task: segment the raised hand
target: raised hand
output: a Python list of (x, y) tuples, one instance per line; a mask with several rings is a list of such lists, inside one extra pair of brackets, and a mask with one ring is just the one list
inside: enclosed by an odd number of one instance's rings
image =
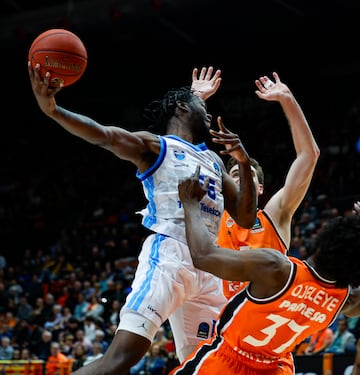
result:
[(208, 130), (213, 137), (212, 140), (214, 143), (221, 144), (225, 146), (225, 150), (221, 150), (220, 153), (224, 155), (230, 154), (233, 157), (240, 162), (247, 161), (250, 159), (238, 135), (232, 132), (225, 127), (220, 116), (217, 119), (219, 128), (219, 132), (212, 129)]
[(34, 94), (40, 108), (43, 112), (49, 116), (54, 113), (56, 107), (55, 94), (62, 89), (61, 87), (53, 88), (49, 87), (50, 77), (50, 73), (48, 72), (46, 73), (43, 81), (42, 81), (39, 73), (40, 69), (40, 64), (37, 64), (33, 70), (31, 63), (28, 61), (28, 69), (29, 77), (31, 82), (32, 90)]
[(274, 82), (267, 76), (262, 76), (258, 79), (254, 81), (258, 89), (255, 92), (259, 98), (270, 101), (279, 101), (285, 95), (292, 95), (287, 85), (282, 83), (277, 73), (273, 72)]
[(218, 69), (213, 75), (214, 70), (212, 66), (208, 67), (208, 68), (204, 67), (201, 69), (200, 74), (197, 68), (193, 68), (191, 89), (194, 94), (205, 100), (214, 94), (218, 89), (222, 80), (220, 76), (222, 71)]

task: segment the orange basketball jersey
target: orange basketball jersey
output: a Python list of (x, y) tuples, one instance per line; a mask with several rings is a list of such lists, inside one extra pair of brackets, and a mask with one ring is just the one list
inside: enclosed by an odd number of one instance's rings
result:
[[(280, 251), (286, 255), (288, 250), (286, 245), (272, 222), (271, 218), (267, 215), (265, 211), (258, 210), (255, 225), (250, 229), (246, 229), (241, 227), (236, 224), (227, 211), (224, 211), (220, 224), (218, 235), (218, 245), (221, 247), (237, 250), (245, 249), (264, 248), (272, 248)], [(226, 298), (229, 299), (236, 293), (245, 287), (246, 283), (237, 281), (231, 281), (223, 280), (223, 291)]]
[(334, 282), (324, 279), (308, 264), (296, 258), (289, 257), (292, 267), (290, 275), (286, 284), (281, 290), (271, 297), (259, 299), (252, 297), (247, 287), (233, 297), (223, 309), (216, 324), (214, 333), (211, 339), (202, 342), (192, 354), (188, 356), (184, 362), (169, 374), (173, 375), (214, 374), (220, 371), (222, 375), (231, 375), (235, 374), (248, 375), (263, 374), (266, 369), (266, 375), (289, 375), (294, 373), (292, 354), (297, 345), (312, 334), (330, 325), (336, 318), (343, 307), (349, 295), (350, 288), (335, 288)]

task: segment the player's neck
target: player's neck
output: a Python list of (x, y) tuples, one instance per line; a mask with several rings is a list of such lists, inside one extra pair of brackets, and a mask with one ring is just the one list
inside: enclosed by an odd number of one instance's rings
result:
[(184, 127), (182, 126), (178, 126), (175, 124), (169, 126), (166, 133), (168, 135), (174, 135), (190, 143), (194, 143), (194, 138), (192, 134), (189, 131), (185, 130), (184, 132)]

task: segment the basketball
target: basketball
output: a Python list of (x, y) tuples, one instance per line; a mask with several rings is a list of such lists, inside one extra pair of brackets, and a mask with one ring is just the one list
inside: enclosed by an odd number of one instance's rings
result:
[(28, 59), (31, 63), (34, 69), (38, 62), (40, 66), (39, 74), (43, 80), (46, 72), (50, 72), (50, 81), (49, 85), (53, 87), (57, 87), (61, 85), (68, 86), (78, 81), (85, 71), (87, 64), (87, 51), (81, 39), (73, 33), (65, 29), (51, 29), (41, 33), (32, 43), (28, 55)]

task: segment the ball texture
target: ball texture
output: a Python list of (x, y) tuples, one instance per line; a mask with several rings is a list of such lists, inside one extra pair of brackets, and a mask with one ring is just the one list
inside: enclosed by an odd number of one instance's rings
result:
[(50, 29), (37, 36), (30, 46), (28, 57), (34, 69), (38, 62), (40, 65), (40, 75), (43, 80), (46, 72), (50, 72), (50, 81), (49, 85), (53, 87), (58, 87), (62, 83), (63, 86), (68, 86), (79, 80), (85, 71), (87, 64), (87, 51), (81, 39), (75, 34), (65, 29)]

